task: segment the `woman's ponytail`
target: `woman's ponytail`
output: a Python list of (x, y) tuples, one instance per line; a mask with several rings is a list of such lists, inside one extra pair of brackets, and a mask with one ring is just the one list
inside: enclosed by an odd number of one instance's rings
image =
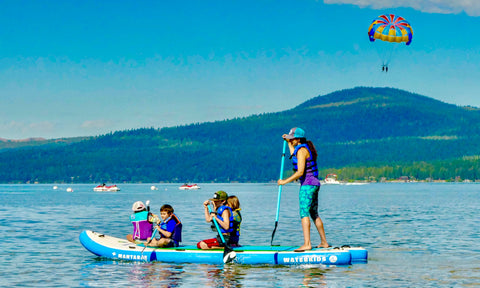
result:
[(311, 155), (312, 159), (315, 161), (316, 161), (318, 154), (314, 145), (312, 142), (313, 141), (307, 140), (307, 145), (308, 143), (309, 148), (313, 155)]

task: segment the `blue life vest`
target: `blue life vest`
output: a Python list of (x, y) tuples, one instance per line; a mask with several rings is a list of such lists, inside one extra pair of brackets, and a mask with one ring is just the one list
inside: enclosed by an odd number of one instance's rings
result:
[(299, 179), (305, 178), (306, 173), (307, 174), (311, 174), (316, 177), (318, 177), (318, 171), (317, 164), (315, 160), (313, 160), (313, 154), (310, 149), (308, 145), (309, 144), (301, 144), (296, 146), (294, 151), (292, 155), (293, 170), (296, 172), (298, 169), (298, 161), (297, 156), (296, 156), (299, 149), (303, 147), (307, 149), (309, 153), (310, 157), (306, 160), (306, 165), (305, 170), (303, 176)]
[(173, 213), (170, 221), (175, 221), (176, 223), (174, 231), (172, 232), (171, 239), (175, 241), (176, 245), (177, 246), (182, 240), (182, 224), (178, 217), (174, 214)]
[(222, 234), (225, 233), (229, 234), (229, 233), (233, 232), (233, 226), (234, 222), (233, 213), (230, 207), (226, 206), (222, 205), (224, 206), (220, 206), (217, 210), (217, 216), (221, 221), (225, 221), (224, 220), (222, 217), (223, 212), (227, 209), (229, 210), (230, 214), (229, 220), (230, 226), (229, 224), (229, 229), (224, 229), (220, 224), (219, 226)]
[[(182, 230), (182, 224), (178, 218), (175, 214), (172, 214), (168, 219), (167, 217), (166, 221), (162, 221), (159, 225), (160, 229), (167, 231), (172, 233), (170, 237), (169, 238), (173, 240), (175, 242), (175, 246), (179, 247), (178, 246), (178, 245), (182, 240), (181, 236)], [(168, 227), (171, 221), (174, 221), (175, 225), (173, 231), (168, 231)], [(160, 232), (160, 238), (166, 238)]]
[(239, 209), (233, 212), (234, 216), (233, 225), (233, 230), (230, 234), (230, 239), (229, 244), (238, 244), (240, 235), (240, 228), (242, 220), (242, 217), (240, 212)]

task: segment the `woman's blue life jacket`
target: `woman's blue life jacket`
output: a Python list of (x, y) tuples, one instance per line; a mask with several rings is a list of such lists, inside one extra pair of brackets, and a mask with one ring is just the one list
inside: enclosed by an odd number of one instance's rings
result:
[(240, 228), (242, 220), (242, 215), (241, 217), (240, 209), (236, 209), (238, 210), (233, 211), (233, 230), (230, 234), (230, 239), (229, 243), (232, 244), (238, 244), (240, 235)]
[[(164, 221), (162, 221), (159, 225), (161, 229), (172, 233), (170, 237), (175, 243), (177, 247), (182, 240), (181, 235), (182, 237), (182, 224), (178, 217), (173, 213), (172, 212), (171, 216)], [(173, 231), (168, 231), (168, 227), (171, 221), (174, 221), (175, 225)], [(161, 238), (164, 237), (160, 232)]]
[(310, 157), (306, 160), (306, 165), (304, 173), (299, 179), (302, 183), (304, 181), (307, 174), (309, 174), (315, 177), (319, 175), (316, 161), (313, 158), (313, 154), (308, 145), (308, 144), (304, 143), (306, 144), (300, 144), (296, 146), (292, 155), (292, 159), (293, 169), (295, 172), (298, 171), (298, 160), (296, 155), (297, 155), (298, 150), (302, 148), (303, 147), (307, 149), (309, 153)]
[[(217, 217), (222, 221), (224, 221), (221, 215), (222, 215), (225, 210), (228, 209), (230, 213), (229, 222), (230, 222), (229, 229), (224, 229), (220, 224), (219, 227), (222, 234), (231, 234), (234, 230), (233, 231), (234, 220), (233, 213), (230, 207), (228, 206), (223, 205), (219, 207), (216, 212), (217, 213)], [(213, 222), (211, 227), (213, 231), (216, 231), (216, 228)]]
[(145, 240), (150, 237), (152, 236), (153, 226), (153, 224), (148, 221), (149, 219), (150, 213), (147, 211), (139, 211), (141, 212), (136, 212), (131, 215), (130, 219), (133, 225), (133, 239), (140, 240)]

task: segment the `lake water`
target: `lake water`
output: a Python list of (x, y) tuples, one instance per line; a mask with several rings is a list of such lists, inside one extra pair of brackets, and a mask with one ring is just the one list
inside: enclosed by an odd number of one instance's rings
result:
[[(319, 210), (324, 223), (328, 241), (334, 246), (346, 244), (366, 247), (369, 252), (369, 263), (340, 267), (309, 266), (279, 267), (266, 266), (151, 263), (136, 263), (99, 259), (83, 248), (78, 239), (81, 230), (88, 229), (120, 237), (132, 232), (132, 227), (129, 218), (132, 202), (151, 200), (152, 211), (157, 212), (163, 203), (171, 204), (184, 224), (183, 235), (184, 244), (193, 244), (202, 239), (213, 237), (213, 233), (203, 218), (202, 202), (221, 189), (240, 198), (243, 216), (241, 244), (269, 245), (275, 222), (278, 187), (273, 184), (200, 184), (202, 190), (180, 191), (177, 184), (154, 184), (159, 190), (150, 190), (151, 184), (121, 184), (121, 192), (93, 192), (94, 185), (60, 185), (55, 191), (52, 185), (0, 185), (0, 216), (2, 241), (0, 255), (0, 287), (246, 287), (469, 287), (480, 286), (480, 184), (389, 183), (361, 185), (325, 185), (321, 187)], [(280, 218), (274, 244), (289, 245), (301, 245), (303, 240), (298, 212), (298, 185), (290, 184), (283, 188)], [(319, 244), (319, 237), (312, 228), (313, 245)], [(67, 187), (72, 187), (74, 192), (66, 192)]]

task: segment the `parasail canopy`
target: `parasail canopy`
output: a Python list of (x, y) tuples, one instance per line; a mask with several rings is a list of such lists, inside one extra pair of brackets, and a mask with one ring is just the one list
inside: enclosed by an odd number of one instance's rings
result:
[(411, 43), (413, 35), (413, 30), (410, 24), (402, 17), (391, 14), (385, 14), (387, 15), (382, 15), (373, 20), (369, 27), (368, 32), (369, 38), (373, 43), (376, 39), (388, 42), (394, 42), (398, 43), (405, 42), (407, 46)]

